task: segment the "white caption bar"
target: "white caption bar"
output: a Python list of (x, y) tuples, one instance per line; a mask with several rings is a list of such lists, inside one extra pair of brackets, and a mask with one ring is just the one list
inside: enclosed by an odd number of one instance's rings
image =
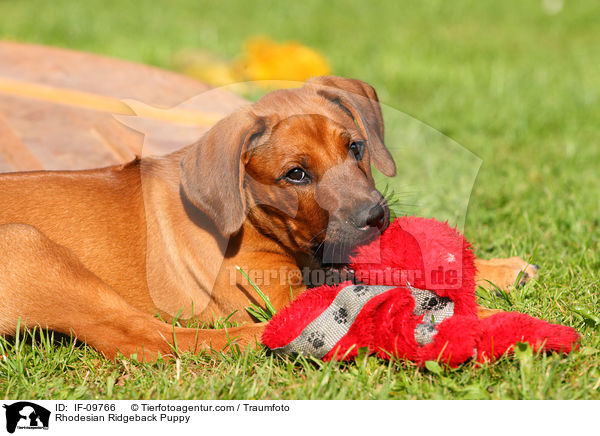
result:
[[(56, 434), (65, 435), (126, 434), (131, 431), (146, 436), (172, 434), (182, 430), (191, 434), (281, 434), (286, 436), (296, 434), (370, 434), (374, 431), (386, 430), (390, 434), (421, 434), (425, 432), (436, 434), (484, 435), (522, 433), (526, 430), (547, 435), (586, 434), (589, 429), (597, 429), (595, 419), (600, 405), (599, 401), (535, 401), (527, 402), (503, 401), (267, 401), (57, 401), (0, 400), (4, 407), (0, 424), (2, 429), (19, 436)], [(45, 430), (41, 434), (33, 430)]]

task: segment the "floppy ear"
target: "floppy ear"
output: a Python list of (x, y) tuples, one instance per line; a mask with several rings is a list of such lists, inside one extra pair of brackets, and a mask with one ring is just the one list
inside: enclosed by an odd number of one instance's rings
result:
[(395, 176), (396, 168), (393, 158), (385, 146), (384, 139), (383, 117), (376, 92), (371, 86), (359, 80), (332, 76), (322, 76), (309, 79), (304, 86), (315, 87), (317, 93), (338, 106), (351, 116), (367, 137), (367, 146), (375, 167), (388, 177)]
[(207, 215), (217, 227), (223, 236), (230, 236), (239, 230), (246, 216), (247, 210), (244, 189), (244, 171), (245, 163), (243, 157), (250, 144), (258, 138), (265, 130), (265, 121), (253, 114), (249, 107), (245, 107), (216, 123), (189, 151), (180, 161), (180, 181), (185, 194), (191, 203)]

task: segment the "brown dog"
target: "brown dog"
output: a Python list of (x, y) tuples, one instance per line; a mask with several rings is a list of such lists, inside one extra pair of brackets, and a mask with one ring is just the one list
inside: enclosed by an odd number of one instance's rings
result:
[[(244, 308), (257, 301), (255, 293), (236, 268), (240, 265), (252, 275), (277, 309), (305, 290), (305, 283), (299, 279), (302, 268), (345, 264), (351, 248), (374, 237), (389, 224), (389, 210), (374, 185), (370, 163), (387, 176), (395, 175), (395, 163), (383, 143), (383, 121), (374, 89), (360, 81), (333, 77), (310, 79), (302, 89), (277, 91), (219, 121), (197, 143), (164, 157), (136, 160), (125, 165), (87, 171), (14, 173), (0, 176), (0, 334), (13, 334), (19, 323), (75, 335), (112, 359), (120, 353), (151, 359), (179, 350), (224, 349), (232, 342), (245, 346), (258, 340), (264, 325), (252, 323), (224, 330), (176, 328), (153, 317), (157, 314), (168, 321), (176, 317), (206, 321), (232, 314), (235, 321), (253, 321)], [(479, 278), (505, 287), (513, 283), (519, 271), (536, 272), (519, 258), (478, 262)]]

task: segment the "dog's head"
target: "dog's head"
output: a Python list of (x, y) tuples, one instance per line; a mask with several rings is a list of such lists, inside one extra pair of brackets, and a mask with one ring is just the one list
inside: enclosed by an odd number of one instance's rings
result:
[(357, 80), (334, 77), (320, 77), (307, 81), (303, 88), (271, 92), (250, 106), (241, 109), (219, 122), (194, 145), (181, 161), (181, 182), (184, 193), (193, 204), (211, 218), (224, 237), (236, 233), (247, 218), (261, 231), (295, 252), (318, 254), (324, 263), (345, 263), (350, 249), (372, 238), (389, 224), (389, 211), (385, 201), (375, 187), (371, 171), (371, 163), (386, 176), (395, 175), (395, 164), (383, 141), (383, 119), (375, 91), (369, 85)]

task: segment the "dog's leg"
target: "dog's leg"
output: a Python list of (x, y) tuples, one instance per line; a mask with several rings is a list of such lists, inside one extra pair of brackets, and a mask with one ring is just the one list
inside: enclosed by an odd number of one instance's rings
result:
[[(495, 259), (487, 260), (477, 259), (475, 263), (477, 274), (475, 278), (477, 285), (492, 291), (497, 287), (503, 290), (507, 290), (515, 285), (522, 286), (530, 279), (538, 276), (539, 266), (529, 264), (519, 257), (512, 257), (511, 258)], [(498, 309), (490, 309), (478, 306), (478, 317), (481, 319), (487, 318), (503, 310)], [(516, 282), (521, 272), (522, 274), (518, 284)]]
[[(487, 260), (477, 259), (475, 263), (477, 271), (476, 280), (476, 284), (492, 291), (495, 286), (501, 289), (506, 290), (515, 285), (520, 286), (524, 285), (529, 279), (537, 277), (540, 266), (529, 264), (519, 257), (513, 257), (509, 258), (504, 258)], [(519, 283), (515, 283), (521, 272), (522, 274)]]
[(264, 325), (258, 324), (222, 330), (211, 330), (176, 328), (134, 308), (82, 264), (71, 251), (53, 242), (35, 228), (24, 224), (7, 224), (0, 227), (0, 334), (14, 334), (19, 322), (29, 327), (38, 326), (73, 335), (92, 346), (109, 358), (115, 358), (119, 352), (128, 357), (136, 353), (139, 359), (155, 359), (160, 352), (163, 356), (173, 354), (175, 343), (180, 351), (196, 351), (210, 348), (223, 351), (230, 343), (237, 343), (242, 349), (259, 339)]

